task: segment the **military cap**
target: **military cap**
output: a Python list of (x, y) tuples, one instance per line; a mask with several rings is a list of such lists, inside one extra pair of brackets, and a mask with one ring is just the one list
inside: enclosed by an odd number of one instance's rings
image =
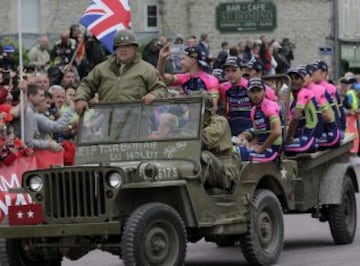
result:
[(125, 29), (121, 29), (123, 30), (120, 30), (115, 34), (113, 46), (114, 50), (119, 46), (122, 45), (132, 45), (139, 46), (139, 44), (133, 32), (130, 31)]

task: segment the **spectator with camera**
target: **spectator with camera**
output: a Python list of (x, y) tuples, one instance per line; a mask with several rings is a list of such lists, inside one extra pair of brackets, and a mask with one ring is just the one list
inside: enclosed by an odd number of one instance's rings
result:
[(60, 40), (57, 41), (54, 46), (50, 54), (51, 60), (53, 61), (54, 65), (65, 65), (69, 63), (70, 63), (72, 56), (76, 49), (76, 42), (72, 39), (70, 39), (69, 34), (69, 32), (65, 31), (64, 31), (60, 33)]
[(281, 54), (286, 58), (289, 63), (289, 66), (291, 66), (291, 61), (294, 60), (294, 56), (293, 51), (295, 49), (295, 45), (291, 42), (289, 38), (284, 38), (281, 44), (280, 44), (282, 48), (280, 51)]
[(157, 39), (154, 39), (148, 43), (145, 47), (142, 55), (142, 59), (147, 62), (151, 64), (155, 67), (157, 66), (158, 59), (159, 55), (159, 50), (161, 47), (161, 43), (159, 43)]
[(59, 112), (65, 102), (66, 96), (65, 90), (62, 86), (58, 85), (52, 85), (49, 89), (49, 93), (51, 94), (52, 98), (52, 102), (50, 110), (50, 112), (55, 118), (56, 119), (60, 117)]
[(15, 61), (14, 59), (15, 49), (13, 45), (9, 44), (7, 45), (5, 45), (3, 49), (3, 52), (0, 59), (0, 69), (11, 71), (16, 71), (17, 66)]
[[(12, 106), (12, 105), (8, 103), (9, 97), (10, 92), (4, 87), (0, 85), (0, 120), (4, 120), (5, 118), (8, 120), (8, 122), (12, 121), (13, 118), (17, 118), (20, 117), (20, 105)], [(26, 92), (26, 88), (23, 84), (20, 84), (18, 89), (24, 91), (22, 92)], [(24, 101), (24, 104), (26, 108), (27, 101)], [(11, 117), (11, 119), (6, 118), (6, 116), (7, 117)]]
[(41, 36), (39, 39), (38, 44), (31, 49), (29, 53), (29, 58), (30, 62), (29, 63), (30, 65), (34, 65), (35, 67), (36, 72), (46, 72), (48, 68), (50, 61), (50, 55), (48, 49), (49, 39), (45, 36)]
[(13, 78), (15, 73), (10, 71), (9, 69), (4, 69), (0, 68), (0, 85), (5, 86), (10, 86), (12, 83), (12, 78)]

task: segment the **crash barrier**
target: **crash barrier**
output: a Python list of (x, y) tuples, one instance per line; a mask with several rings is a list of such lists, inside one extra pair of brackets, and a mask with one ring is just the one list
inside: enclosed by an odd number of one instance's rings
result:
[(50, 151), (44, 150), (36, 150), (32, 155), (28, 156), (22, 156), (16, 159), (11, 165), (7, 166), (3, 164), (0, 165), (0, 223), (4, 217), (8, 215), (8, 206), (13, 205), (26, 205), (31, 203), (32, 201), (29, 195), (25, 193), (13, 193), (9, 191), (12, 189), (17, 189), (21, 188), (22, 178), (22, 174), (26, 171), (49, 168), (48, 167), (52, 165), (64, 166), (64, 152), (60, 152), (56, 153)]

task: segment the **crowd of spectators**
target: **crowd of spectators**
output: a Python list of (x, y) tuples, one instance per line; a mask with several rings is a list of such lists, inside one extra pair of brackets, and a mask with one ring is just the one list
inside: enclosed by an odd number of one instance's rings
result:
[[(82, 77), (86, 76), (95, 65), (106, 59), (106, 53), (99, 42), (89, 34), (85, 34), (80, 25), (74, 23), (68, 31), (64, 31), (59, 34), (59, 40), (54, 43), (53, 47), (49, 47), (49, 40), (47, 36), (41, 36), (37, 44), (28, 52), (29, 62), (24, 68), (22, 80), (19, 76), (19, 68), (15, 59), (15, 47), (11, 44), (0, 48), (1, 52), (0, 65), (0, 129), (1, 133), (0, 146), (0, 164), (10, 165), (18, 156), (19, 151), (30, 155), (34, 149), (45, 149), (55, 152), (63, 152), (65, 147), (71, 147), (77, 131), (78, 117), (74, 110), (74, 98), (77, 86)], [(24, 136), (21, 140), (20, 105), (20, 93), (22, 89), (24, 97)], [(63, 158), (67, 161), (72, 161), (73, 158)], [(65, 150), (65, 156), (69, 154)]]
[[(246, 62), (257, 60), (264, 66), (264, 75), (282, 74), (286, 73), (294, 59), (294, 52), (295, 46), (288, 38), (284, 38), (281, 42), (274, 39), (269, 41), (265, 35), (263, 35), (257, 40), (250, 39), (240, 42), (236, 45), (231, 45), (226, 41), (221, 42), (221, 49), (216, 57), (210, 53), (209, 35), (204, 33), (198, 38), (195, 36), (190, 36), (186, 39), (180, 34), (176, 35), (174, 40), (161, 36), (157, 39), (151, 40), (145, 47), (143, 51), (143, 59), (155, 66), (157, 65), (160, 49), (168, 42), (172, 42), (174, 46), (181, 45), (184, 47), (197, 47), (207, 56), (209, 66), (208, 73), (215, 69), (221, 69), (228, 56), (234, 56), (238, 57)], [(175, 73), (174, 67), (170, 67), (171, 63), (167, 68), (168, 72)]]
[[(74, 23), (69, 30), (61, 32), (53, 47), (49, 47), (49, 39), (45, 36), (41, 36), (37, 45), (29, 51), (29, 64), (25, 66), (22, 79), (20, 79), (18, 67), (14, 58), (15, 50), (14, 46), (8, 45), (1, 47), (0, 70), (0, 163), (8, 165), (16, 158), (19, 151), (28, 154), (34, 149), (46, 149), (55, 152), (60, 152), (72, 142), (76, 134), (79, 117), (74, 111), (74, 98), (79, 81), (88, 74), (94, 66), (106, 59), (107, 54), (98, 41), (88, 33), (84, 33), (80, 25)], [(261, 36), (259, 40), (248, 40), (240, 42), (236, 45), (231, 45), (225, 41), (221, 43), (221, 49), (217, 56), (212, 56), (209, 43), (209, 34), (184, 38), (181, 34), (177, 34), (173, 41), (162, 35), (147, 44), (142, 52), (143, 59), (156, 67), (158, 63), (160, 49), (170, 42), (177, 48), (176, 52), (180, 58), (172, 57), (166, 65), (166, 72), (175, 74), (181, 71), (181, 57), (186, 47), (196, 47), (208, 58), (206, 72), (214, 74), (221, 82), (225, 80), (221, 68), (229, 56), (235, 56), (261, 76), (287, 72), (294, 57), (293, 50), (295, 46), (289, 39), (285, 38), (281, 42), (274, 40), (268, 41), (266, 36)], [(346, 96), (349, 90), (354, 90), (356, 97), (360, 98), (360, 88), (352, 85), (360, 80), (350, 72), (338, 82), (338, 89), (349, 109), (349, 113), (359, 114), (358, 107), (351, 106), (352, 101)], [(23, 90), (24, 98), (25, 117), (24, 139), (20, 139), (21, 135), (20, 124), (20, 94)], [(92, 102), (97, 102), (97, 95)], [(18, 82), (23, 79), (23, 83)]]

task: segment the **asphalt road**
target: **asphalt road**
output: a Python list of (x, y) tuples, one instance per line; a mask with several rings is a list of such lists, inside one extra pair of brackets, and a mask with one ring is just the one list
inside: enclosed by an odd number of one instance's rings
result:
[[(285, 218), (285, 245), (277, 265), (286, 266), (337, 266), (341, 265), (352, 266), (356, 266), (360, 265), (360, 257), (359, 253), (360, 241), (360, 234), (358, 231), (353, 244), (341, 246), (334, 245), (329, 228), (328, 223), (321, 223), (307, 215), (287, 215)], [(186, 266), (235, 266), (248, 265), (242, 254), (239, 246), (227, 248), (219, 248), (214, 244), (201, 241), (195, 244), (189, 244), (186, 261)], [(95, 250), (77, 261), (64, 260), (62, 266), (116, 266), (123, 265), (121, 261), (117, 257), (105, 252)], [(358, 204), (357, 209), (358, 215), (360, 212), (360, 197), (358, 194), (357, 199)], [(357, 222), (357, 228), (360, 229), (360, 217)]]

